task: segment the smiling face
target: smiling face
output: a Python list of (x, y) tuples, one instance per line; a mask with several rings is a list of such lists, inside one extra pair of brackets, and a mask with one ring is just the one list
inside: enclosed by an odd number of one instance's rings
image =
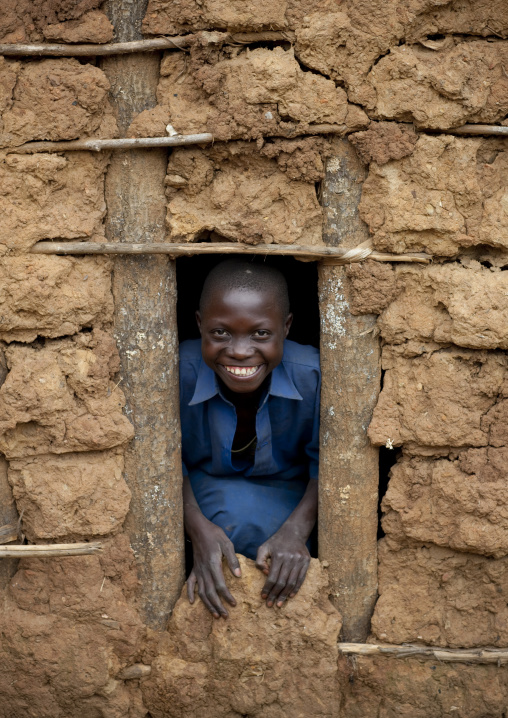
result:
[(284, 340), (287, 336), (292, 320), (292, 315), (285, 316), (277, 300), (275, 292), (268, 290), (246, 290), (232, 289), (224, 292), (219, 290), (214, 291), (201, 311), (195, 312), (202, 339), (202, 355), (205, 362), (217, 375), (230, 390), (236, 393), (248, 394), (256, 391), (270, 373), (282, 360)]

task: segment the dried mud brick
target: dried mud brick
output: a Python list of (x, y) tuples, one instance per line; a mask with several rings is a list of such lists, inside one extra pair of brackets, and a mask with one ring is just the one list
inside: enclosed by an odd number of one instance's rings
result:
[(350, 284), (351, 291), (350, 306), (351, 313), (355, 315), (362, 314), (380, 314), (398, 294), (394, 268), (391, 264), (368, 260), (364, 262), (351, 264), (347, 267), (346, 271)]
[(88, 452), (40, 456), (14, 460), (9, 464), (9, 480), (12, 486), (18, 509), (23, 515), (23, 531), (29, 540), (44, 539), (56, 539), (100, 536), (119, 531), (127, 513), (131, 494), (123, 478), (123, 454), (110, 450), (109, 452)]
[(434, 545), (411, 542), (402, 543), (384, 538), (379, 545), (379, 597), (372, 620), (372, 631), (376, 639), (394, 644), (419, 643), (456, 648), (468, 648), (480, 646), (506, 647), (508, 643), (508, 558), (497, 559), (455, 551)]
[(111, 261), (106, 258), (84, 257), (80, 258), (34, 255), (28, 256), (0, 256), (0, 341), (33, 342), (38, 336), (55, 337), (75, 334), (84, 327), (96, 326), (100, 328), (111, 323), (113, 316), (113, 300), (111, 290)]
[[(377, 99), (376, 90), (368, 80), (369, 73), (378, 61), (383, 62), (384, 56), (390, 57), (392, 52), (401, 52), (402, 42), (422, 42), (435, 49), (442, 49), (440, 44), (427, 35), (448, 33), (499, 38), (508, 37), (508, 10), (503, 0), (488, 1), (460, 0), (444, 3), (439, 0), (420, 0), (414, 3), (408, 3), (403, 0), (347, 0), (339, 6), (331, 2), (317, 3), (310, 11), (306, 3), (293, 2), (288, 12), (289, 24), (296, 32), (295, 52), (300, 61), (308, 67), (345, 85), (351, 102), (358, 103), (367, 108), (375, 108)], [(445, 82), (443, 73), (439, 79)]]
[[(170, 157), (166, 179), (168, 199), (167, 223), (172, 241), (196, 241), (206, 233), (214, 232), (222, 239), (250, 244), (271, 243), (314, 245), (321, 242), (321, 208), (317, 199), (314, 182), (297, 180), (294, 173), (284, 172), (276, 160), (265, 156), (252, 143), (231, 143), (204, 150), (196, 148), (175, 150)], [(321, 159), (318, 151), (309, 154), (309, 161), (314, 164)], [(295, 144), (295, 152), (300, 153), (301, 145)], [(287, 155), (288, 145), (281, 148)], [(303, 167), (298, 174), (303, 175)]]
[(102, 542), (104, 550), (101, 556), (68, 557), (61, 559), (25, 559), (11, 582), (0, 619), (2, 642), (0, 647), (2, 710), (6, 716), (30, 715), (35, 705), (37, 718), (80, 718), (84, 716), (105, 715), (115, 718), (142, 718), (146, 713), (130, 686), (117, 678), (122, 669), (136, 662), (145, 636), (145, 629), (132, 605), (128, 603), (120, 583), (110, 576), (108, 566), (113, 557), (119, 570), (125, 574), (135, 571), (132, 553), (124, 536)]
[(458, 34), (498, 38), (508, 38), (508, 8), (504, 0), (452, 0), (451, 2), (441, 3), (435, 3), (423, 14), (416, 18), (408, 29), (407, 36), (408, 42), (425, 39), (430, 35), (441, 34)]
[(285, 13), (287, 1), (273, 2), (266, 0), (232, 0), (226, 3), (221, 0), (183, 0), (179, 2), (172, 0), (149, 0), (145, 17), (143, 21), (143, 32), (150, 35), (167, 34), (172, 35), (210, 28), (234, 31), (247, 31), (276, 30), (286, 27)]
[(508, 278), (505, 271), (493, 271), (474, 261), (465, 266), (456, 263), (415, 268), (408, 266), (395, 269), (397, 287), (396, 296), (380, 317), (378, 325), (384, 341), (391, 344), (400, 344), (407, 341), (430, 341), (440, 343), (452, 343), (459, 346), (481, 349), (508, 349)]
[(384, 512), (383, 527), (386, 534), (402, 541), (405, 537), (424, 542), (429, 542), (457, 550), (501, 558), (508, 555), (508, 490), (506, 484), (508, 461), (508, 446), (501, 448), (470, 449), (459, 453), (458, 457), (434, 460), (416, 457), (405, 457), (392, 468), (387, 492), (383, 498), (382, 507)]
[(104, 196), (104, 176), (109, 160), (108, 154), (100, 153), (72, 152), (65, 155), (49, 154), (21, 155), (0, 153), (0, 254), (10, 250), (21, 252), (26, 251), (40, 239), (70, 239), (85, 238), (89, 240), (105, 238), (102, 221), (106, 211)]
[(282, 718), (292, 711), (297, 715), (338, 716), (337, 641), (341, 623), (340, 615), (328, 600), (327, 575), (317, 559), (312, 560), (304, 583), (298, 594), (280, 609), (269, 609), (261, 598), (261, 591), (265, 578), (252, 561), (239, 556), (243, 577), (237, 580), (225, 570), (226, 581), (237, 602), (227, 621), (214, 619), (199, 599), (191, 607), (184, 589), (170, 620), (167, 634), (161, 637), (151, 676), (142, 683), (144, 701), (153, 718), (178, 718), (205, 711), (212, 716), (231, 716), (242, 714), (261, 718)]
[(385, 164), (392, 159), (401, 159), (411, 154), (418, 139), (417, 135), (412, 126), (390, 122), (371, 122), (367, 130), (354, 133), (348, 136), (349, 141), (354, 145), (359, 156), (364, 164), (369, 164), (373, 161), (379, 165)]
[(383, 387), (368, 431), (371, 441), (378, 446), (387, 445), (402, 446), (413, 452), (425, 446), (432, 454), (444, 447), (479, 447), (501, 445), (495, 434), (503, 435), (506, 431), (503, 425), (508, 404), (508, 359), (503, 353), (485, 352), (451, 348), (411, 357), (402, 356), (404, 349), (386, 346), (383, 351), (383, 365), (386, 370)]
[(464, 247), (483, 245), (506, 249), (508, 245), (507, 235), (508, 221), (508, 151), (498, 140), (462, 139), (444, 135), (437, 137), (420, 135), (412, 154), (400, 160), (394, 160), (383, 165), (371, 164), (368, 176), (364, 184), (359, 209), (361, 217), (368, 225), (376, 248), (388, 252), (425, 251), (442, 256), (454, 256)]
[(110, 85), (103, 71), (91, 64), (82, 64), (76, 59), (48, 59), (25, 62), (12, 61), (0, 58), (0, 147), (15, 146), (34, 140), (68, 140), (92, 136), (116, 136), (116, 124), (108, 98)]
[(43, 346), (13, 345), (5, 351), (10, 372), (0, 390), (0, 450), (9, 458), (24, 458), (28, 456), (52, 453), (61, 454), (70, 452), (108, 449), (123, 444), (133, 437), (133, 428), (122, 412), (124, 396), (119, 387), (113, 383), (111, 378), (119, 369), (118, 355), (113, 338), (98, 329), (93, 332), (77, 335), (71, 339), (47, 340)]
[(508, 111), (508, 76), (504, 69), (508, 64), (508, 42), (469, 41), (455, 45), (452, 40), (451, 47), (440, 50), (433, 50), (419, 45), (395, 47), (374, 66), (367, 79), (375, 91), (376, 103), (367, 107), (373, 115), (379, 118), (413, 122), (419, 127), (445, 130), (466, 123), (479, 123), (494, 124), (505, 118)]
[(400, 718), (408, 716), (412, 718), (441, 718), (455, 714), (463, 718), (478, 718), (482, 716), (502, 716), (508, 700), (508, 673), (497, 665), (471, 665), (414, 657), (401, 659), (395, 656), (370, 657), (358, 656), (343, 656), (338, 659), (343, 714), (349, 718)]
[(45, 39), (49, 41), (56, 41), (66, 43), (95, 43), (100, 44), (110, 42), (113, 38), (113, 27), (111, 23), (103, 12), (96, 10), (84, 14), (82, 17), (76, 20), (71, 20), (46, 26), (43, 31)]
[(165, 125), (169, 123), (181, 134), (211, 132), (217, 140), (244, 139), (255, 139), (264, 135), (279, 135), (290, 132), (295, 126), (308, 126), (311, 133), (313, 124), (329, 123), (342, 126), (344, 132), (367, 126), (370, 121), (360, 108), (349, 106), (345, 91), (330, 80), (313, 73), (303, 71), (295, 59), (293, 50), (277, 47), (272, 50), (261, 48), (245, 51), (231, 58), (219, 56), (208, 62), (199, 61), (199, 56), (189, 63), (188, 57), (173, 52), (166, 54), (161, 67), (161, 78), (157, 92), (158, 108), (145, 111), (136, 117), (128, 133), (132, 135), (145, 137), (148, 133), (165, 134)]
[(65, 42), (82, 42), (103, 43), (112, 39), (112, 27), (104, 13), (98, 9), (103, 0), (3, 0), (0, 7), (0, 43), (35, 43), (47, 40), (57, 40)]

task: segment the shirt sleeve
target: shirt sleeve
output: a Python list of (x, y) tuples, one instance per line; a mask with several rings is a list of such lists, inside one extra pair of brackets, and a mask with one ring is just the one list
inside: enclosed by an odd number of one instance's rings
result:
[(319, 374), (314, 401), (313, 425), (312, 432), (312, 438), (305, 448), (305, 451), (309, 459), (309, 475), (310, 479), (318, 480), (319, 468), (319, 436), (320, 414), (320, 401), (321, 377)]

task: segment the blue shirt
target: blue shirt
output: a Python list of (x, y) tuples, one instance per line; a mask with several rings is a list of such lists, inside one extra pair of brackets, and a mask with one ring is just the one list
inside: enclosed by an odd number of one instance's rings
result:
[(182, 430), (183, 475), (188, 475), (199, 506), (206, 517), (223, 528), (235, 545), (235, 550), (254, 559), (258, 547), (281, 526), (301, 500), (308, 480), (318, 478), (320, 376), (319, 351), (311, 346), (303, 346), (289, 340), (284, 341), (283, 361), (272, 371), (267, 388), (261, 398), (256, 418), (257, 442), (254, 461), (233, 461), (231, 451), (237, 423), (235, 406), (223, 396), (215, 372), (202, 361), (200, 340), (187, 340), (180, 345), (180, 410)]

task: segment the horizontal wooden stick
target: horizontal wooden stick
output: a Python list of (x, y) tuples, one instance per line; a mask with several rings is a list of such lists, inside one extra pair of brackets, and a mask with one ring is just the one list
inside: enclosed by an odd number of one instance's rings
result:
[(233, 254), (291, 256), (318, 260), (329, 257), (336, 263), (349, 263), (361, 261), (368, 258), (378, 261), (394, 261), (428, 263), (432, 257), (424, 253), (390, 254), (373, 251), (369, 252), (362, 248), (357, 251), (338, 247), (322, 246), (283, 245), (273, 244), (246, 245), (233, 242), (229, 243), (156, 243), (136, 244), (126, 243), (60, 242), (42, 241), (32, 247), (31, 252), (39, 254), (81, 255), (89, 254), (124, 255), (163, 254), (173, 257), (209, 254)]
[(175, 135), (166, 137), (148, 138), (91, 139), (55, 142), (45, 141), (27, 143), (18, 147), (8, 149), (8, 153), (25, 154), (47, 152), (80, 151), (94, 151), (151, 148), (209, 143), (213, 141), (213, 136), (209, 133), (186, 135)]
[(414, 644), (400, 645), (352, 643), (338, 643), (339, 653), (344, 655), (379, 656), (393, 656), (399, 658), (406, 658), (410, 657), (425, 658), (446, 662), (477, 663), (492, 663), (500, 665), (508, 662), (508, 649), (498, 649), (486, 647), (471, 649), (448, 649)]
[(160, 37), (137, 41), (99, 44), (54, 44), (50, 43), (42, 44), (0, 44), (0, 54), (11, 56), (62, 56), (66, 57), (81, 56), (101, 56), (145, 52), (150, 52), (173, 49), (184, 49), (190, 46), (199, 37), (201, 42), (205, 41), (211, 44), (221, 43), (228, 44), (246, 44), (259, 42), (294, 41), (295, 35), (291, 32), (283, 32), (269, 31), (258, 33), (237, 33), (203, 32), (197, 35), (191, 34), (183, 36), (167, 37)]
[[(161, 137), (105, 139), (86, 139), (54, 142), (50, 141), (42, 141), (32, 142), (16, 147), (8, 148), (7, 153), (25, 154), (47, 152), (86, 151), (123, 150), (199, 144), (212, 142), (214, 138), (211, 133), (202, 133), (198, 134), (165, 136)], [(348, 130), (345, 125), (324, 124), (316, 125), (303, 124), (290, 127), (284, 127), (277, 136), (288, 138), (304, 135), (338, 134), (343, 135)]]
[(35, 557), (37, 558), (70, 556), (96, 554), (102, 550), (102, 545), (99, 541), (89, 543), (81, 543), (34, 545), (24, 545), (6, 546), (0, 545), (0, 558), (24, 558)]
[[(438, 130), (439, 134), (471, 135), (483, 135), (504, 136), (508, 137), (508, 126), (491, 125), (481, 124), (467, 124), (462, 126), (448, 130)], [(426, 130), (430, 132), (431, 130)]]
[[(124, 138), (100, 139), (85, 139), (66, 141), (44, 141), (32, 142), (16, 147), (8, 148), (7, 152), (19, 154), (50, 152), (122, 150), (164, 147), (212, 143), (214, 139), (212, 133), (200, 133), (187, 135), (175, 135), (168, 137)], [(290, 138), (305, 135), (316, 135), (331, 134), (342, 135), (346, 134), (348, 128), (344, 125), (328, 124), (318, 124), (314, 125), (302, 124), (287, 127), (279, 128), (279, 132), (270, 136)], [(439, 132), (439, 134), (474, 135), (489, 135), (508, 136), (508, 127), (483, 125), (466, 125), (458, 128)], [(425, 130), (430, 132), (434, 130)]]

